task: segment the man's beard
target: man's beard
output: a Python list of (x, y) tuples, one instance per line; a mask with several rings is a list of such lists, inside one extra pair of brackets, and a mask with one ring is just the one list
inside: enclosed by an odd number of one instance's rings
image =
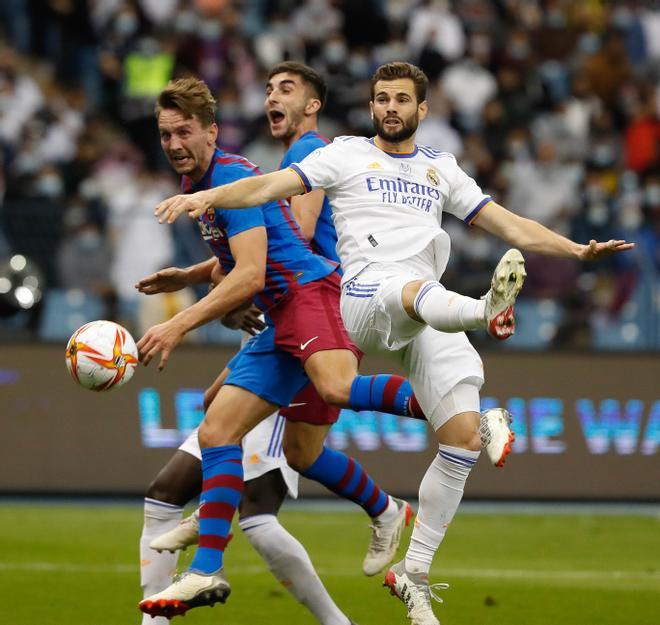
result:
[(388, 131), (384, 125), (385, 117), (381, 122), (375, 115), (373, 118), (373, 124), (377, 135), (382, 139), (391, 143), (398, 143), (406, 140), (412, 137), (418, 128), (419, 120), (417, 113), (406, 121), (398, 118), (402, 125), (400, 129), (394, 132)]

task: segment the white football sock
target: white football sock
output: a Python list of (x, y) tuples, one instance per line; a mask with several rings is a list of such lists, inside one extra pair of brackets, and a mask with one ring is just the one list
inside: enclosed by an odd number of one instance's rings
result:
[(419, 506), (408, 550), (405, 557), (405, 567), (409, 572), (428, 574), (433, 557), (444, 537), (447, 528), (453, 518), (462, 498), (465, 483), (472, 467), (478, 459), (480, 452), (443, 445), (439, 445), (439, 452), (427, 470), (419, 489)]
[(350, 621), (335, 604), (320, 580), (305, 549), (299, 541), (286, 531), (274, 515), (262, 514), (239, 519), (239, 524), (252, 546), (259, 554), (275, 577), (297, 600), (308, 608), (322, 625), (348, 625)]
[(399, 512), (399, 508), (398, 504), (394, 501), (392, 497), (388, 495), (388, 504), (384, 511), (381, 514), (374, 518), (374, 520), (380, 523), (386, 523), (394, 519)]
[[(149, 548), (149, 543), (156, 537), (175, 528), (182, 518), (183, 508), (145, 497), (143, 531), (140, 539), (141, 585), (143, 592), (143, 598), (161, 591), (171, 584), (176, 567), (178, 553), (158, 552)], [(169, 625), (169, 620), (163, 617), (153, 618), (145, 613), (142, 620), (142, 625)]]
[(437, 330), (445, 332), (457, 332), (480, 329), (485, 329), (487, 325), (485, 316), (486, 304), (485, 300), (475, 299), (447, 290), (439, 283), (435, 281), (429, 281), (422, 285), (414, 301), (414, 308), (418, 316), (431, 327)]

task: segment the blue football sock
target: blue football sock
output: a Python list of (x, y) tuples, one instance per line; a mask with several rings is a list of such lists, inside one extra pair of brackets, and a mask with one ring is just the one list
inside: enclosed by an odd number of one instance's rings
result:
[(398, 375), (379, 374), (371, 376), (356, 376), (352, 384), (349, 398), (350, 408), (357, 411), (378, 411), (403, 416), (411, 416), (424, 419), (423, 414), (408, 380)]
[(203, 488), (200, 498), (201, 503), (199, 515), (200, 528), (198, 549), (190, 567), (191, 571), (204, 574), (213, 574), (223, 567), (223, 555), (228, 539), (232, 518), (239, 504), (243, 488), (242, 450), (240, 445), (228, 445), (202, 449)]
[(368, 474), (355, 459), (341, 452), (324, 447), (322, 452), (315, 462), (302, 473), (304, 477), (317, 481), (333, 492), (358, 504), (373, 518), (377, 517), (388, 507), (389, 496), (377, 486)]

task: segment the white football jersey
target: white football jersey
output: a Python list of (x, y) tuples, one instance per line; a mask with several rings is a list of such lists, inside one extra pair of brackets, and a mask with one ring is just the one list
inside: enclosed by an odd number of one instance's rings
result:
[(418, 254), (432, 242), (435, 253), (436, 278), (440, 278), (446, 266), (450, 249), (449, 237), (441, 226), (443, 211), (450, 212), (469, 224), (490, 200), (473, 180), (458, 165), (453, 155), (419, 145), (409, 154), (388, 153), (377, 147), (372, 138), (344, 136), (336, 138), (334, 142), (313, 152), (302, 161), (290, 166), (300, 177), (306, 192), (316, 188), (323, 188), (331, 204), (338, 238), (337, 249), (344, 271), (344, 282), (354, 276), (370, 263), (398, 261)]

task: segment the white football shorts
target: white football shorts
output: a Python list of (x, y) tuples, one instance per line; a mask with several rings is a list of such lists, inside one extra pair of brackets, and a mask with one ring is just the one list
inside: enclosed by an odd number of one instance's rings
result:
[[(464, 332), (456, 333), (444, 333), (411, 319), (403, 308), (401, 295), (404, 285), (420, 278), (412, 274), (368, 267), (343, 285), (341, 297), (341, 312), (344, 324), (353, 342), (366, 354), (386, 355), (399, 363), (407, 374), (419, 403), (435, 431), (456, 413), (467, 411), (480, 411), (478, 392), (484, 381), (483, 363)], [(473, 392), (465, 392), (467, 384), (474, 388)], [(453, 392), (461, 382), (459, 395)]]
[[(285, 423), (285, 419), (278, 413), (274, 413), (260, 423), (242, 439), (243, 457), (244, 481), (247, 482), (276, 469), (280, 470), (292, 498), (298, 498), (299, 474), (288, 466), (282, 448), (282, 441)], [(201, 460), (201, 451), (198, 440), (198, 430), (194, 429), (178, 449), (192, 455)]]

